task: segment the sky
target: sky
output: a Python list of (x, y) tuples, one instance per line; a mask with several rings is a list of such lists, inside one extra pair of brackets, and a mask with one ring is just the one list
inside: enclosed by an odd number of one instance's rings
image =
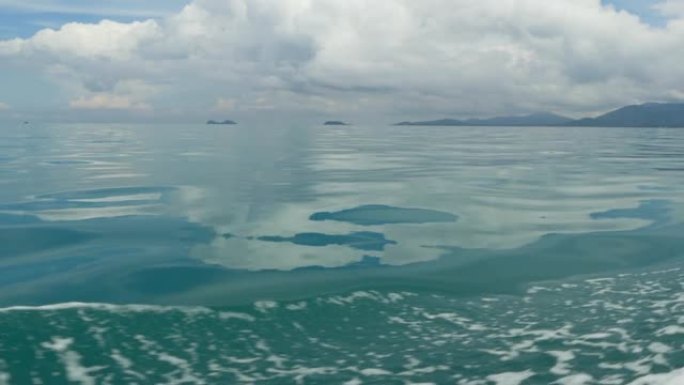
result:
[(676, 102), (684, 99), (684, 0), (302, 0), (0, 0), (0, 120), (189, 122), (211, 119), (265, 120), (304, 120), (394, 121), (450, 117), (461, 118), (514, 115), (546, 111), (577, 117), (598, 114), (624, 105), (648, 102)]

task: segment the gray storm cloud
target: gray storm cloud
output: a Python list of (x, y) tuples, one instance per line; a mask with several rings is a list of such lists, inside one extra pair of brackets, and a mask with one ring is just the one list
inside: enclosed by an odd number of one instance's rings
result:
[(643, 23), (636, 16), (601, 5), (600, 0), (425, 0), (421, 1), (401, 0), (194, 0), (176, 14), (161, 19), (124, 23), (103, 20), (97, 24), (69, 23), (56, 30), (43, 29), (30, 38), (0, 41), (0, 55), (5, 65), (24, 65), (48, 76), (70, 99), (63, 103), (69, 109), (154, 111), (177, 107), (192, 113), (216, 112), (260, 115), (264, 110), (300, 114), (340, 114), (364, 116), (473, 116), (548, 110), (565, 113), (588, 113), (634, 102), (683, 99), (684, 90), (684, 20), (675, 0), (660, 4), (673, 16), (665, 27), (656, 28)]

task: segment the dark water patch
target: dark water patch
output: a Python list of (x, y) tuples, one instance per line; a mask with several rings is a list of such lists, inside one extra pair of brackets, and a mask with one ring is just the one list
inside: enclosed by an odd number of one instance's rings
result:
[(161, 216), (151, 216), (141, 215), (139, 216), (131, 216), (90, 219), (70, 222), (69, 226), (76, 229), (87, 229), (107, 237), (101, 241), (116, 245), (128, 245), (135, 244), (146, 245), (154, 249), (171, 249), (180, 247), (184, 250), (196, 245), (210, 242), (216, 235), (213, 229), (187, 221), (181, 218)]
[(30, 215), (25, 215), (2, 213), (0, 211), (0, 227), (20, 225), (33, 224), (40, 223), (41, 221), (40, 219), (34, 216)]
[(389, 244), (397, 244), (396, 241), (386, 239), (384, 234), (375, 232), (353, 232), (345, 235), (341, 235), (317, 233), (298, 233), (292, 237), (270, 236), (261, 236), (256, 239), (267, 242), (287, 242), (299, 245), (322, 247), (332, 245), (342, 245), (361, 250), (376, 251), (382, 251)]
[(16, 265), (6, 266), (0, 267), (0, 287), (6, 285), (20, 283), (43, 277), (49, 277), (53, 275), (62, 273), (87, 264), (92, 263), (96, 259), (89, 257), (76, 257), (48, 261), (42, 260), (38, 262), (23, 263)]
[(639, 185), (641, 186), (637, 186), (639, 190), (643, 191), (654, 192), (659, 192), (672, 191), (675, 189), (671, 186), (659, 186), (643, 185)]
[(684, 259), (684, 224), (656, 227), (650, 227), (629, 231), (597, 232), (581, 234), (547, 234), (535, 242), (515, 249), (494, 250), (486, 249), (466, 249), (455, 247), (439, 247), (447, 252), (439, 260), (397, 267), (396, 270), (417, 277), (416, 283), (425, 279), (435, 284), (426, 283), (425, 287), (440, 288), (457, 293), (464, 289), (469, 293), (483, 293), (492, 292), (514, 294), (522, 287), (532, 282), (545, 281), (610, 272), (626, 271), (664, 264)]
[[(420, 268), (430, 275), (435, 281), (461, 283), (484, 292), (489, 291), (507, 293), (512, 293), (531, 282), (561, 279), (574, 276), (640, 268), (684, 257), (684, 238), (627, 232), (599, 232), (579, 235), (567, 235), (555, 234), (544, 236), (537, 242), (514, 250), (484, 251), (456, 249), (439, 260), (433, 265), (429, 263)], [(463, 265), (458, 259), (465, 257), (469, 258), (473, 261)], [(684, 226), (678, 226), (683, 232)]]
[[(105, 247), (100, 251), (106, 255), (108, 248), (104, 246), (120, 246), (140, 244), (155, 248), (177, 247), (182, 244), (186, 249), (196, 245), (210, 242), (216, 235), (213, 229), (186, 221), (182, 218), (147, 215), (97, 218), (60, 222), (60, 227), (55, 227), (49, 222), (45, 222), (30, 216), (16, 216), (6, 215), (12, 222), (3, 224), (0, 228), (0, 251), (10, 256), (22, 250), (39, 250), (88, 241), (97, 241), (100, 246)], [(9, 226), (10, 223), (20, 226)]]
[(664, 223), (670, 220), (671, 202), (667, 200), (646, 200), (640, 202), (639, 206), (635, 208), (618, 209), (614, 209), (601, 212), (591, 213), (590, 217), (595, 220), (606, 219), (618, 219), (622, 218), (635, 219), (642, 219), (651, 220), (658, 224)]
[[(0, 304), (25, 303), (38, 304), (77, 301), (114, 301), (149, 302), (154, 298), (139, 286), (126, 287), (126, 277), (131, 272), (167, 265), (174, 260), (188, 263), (191, 250), (194, 246), (211, 242), (216, 236), (212, 229), (188, 222), (181, 218), (158, 216), (128, 216), (60, 222), (59, 229), (52, 223), (37, 220), (31, 223), (0, 226)], [(148, 283), (149, 287), (168, 285), (161, 277), (159, 282), (152, 278)], [(205, 284), (212, 282), (204, 277), (200, 280)]]
[(454, 222), (459, 218), (455, 215), (445, 212), (428, 209), (414, 208), (403, 208), (384, 205), (373, 204), (359, 206), (355, 208), (342, 210), (334, 212), (318, 212), (311, 215), (309, 219), (315, 221), (323, 221), (328, 220), (346, 222), (363, 226), (393, 224), (414, 224), (431, 223)]
[(229, 270), (208, 266), (161, 266), (148, 268), (136, 271), (123, 278), (121, 283), (129, 290), (146, 295), (153, 296), (189, 290), (201, 286), (214, 283), (222, 279), (225, 279), (232, 275)]
[(92, 232), (53, 227), (12, 227), (10, 228), (0, 228), (0, 258), (4, 258), (17, 256), (44, 251), (52, 251), (58, 249), (83, 243), (94, 239), (98, 236)]

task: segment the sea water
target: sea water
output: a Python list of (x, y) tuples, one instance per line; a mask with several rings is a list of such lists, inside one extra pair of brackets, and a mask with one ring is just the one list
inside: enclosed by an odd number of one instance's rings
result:
[(684, 129), (628, 128), (318, 126), (289, 124), (274, 126), (3, 124), (0, 128), (0, 384), (431, 384), (628, 384), (684, 384)]

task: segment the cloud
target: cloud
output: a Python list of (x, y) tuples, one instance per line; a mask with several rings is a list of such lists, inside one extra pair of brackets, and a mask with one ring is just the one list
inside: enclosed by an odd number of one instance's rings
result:
[(0, 111), (7, 110), (11, 109), (9, 108), (11, 107), (7, 104), (6, 103), (0, 102)]
[(157, 22), (150, 20), (142, 22), (122, 23), (104, 20), (97, 24), (69, 23), (62, 26), (59, 30), (45, 29), (38, 32), (29, 39), (16, 39), (0, 43), (0, 52), (23, 56), (28, 58), (39, 56), (58, 59), (64, 62), (80, 59), (97, 60), (106, 59), (122, 61), (129, 60), (140, 50), (145, 42), (149, 42), (162, 37)]
[(216, 101), (215, 109), (219, 111), (231, 111), (235, 109), (235, 100), (231, 98), (232, 99), (228, 99), (220, 98)]
[(75, 109), (98, 110), (148, 110), (152, 108), (148, 105), (140, 102), (134, 102), (127, 97), (105, 94), (96, 94), (90, 97), (83, 97), (73, 100), (71, 100), (69, 104), (71, 108)]
[[(57, 86), (75, 102), (102, 92), (162, 109), (178, 109), (190, 116), (220, 108), (260, 116), (265, 108), (274, 113), (309, 115), (347, 114), (386, 117), (476, 116), (546, 110), (575, 114), (595, 112), (632, 102), (682, 99), (684, 86), (684, 19), (674, 18), (662, 29), (645, 24), (632, 14), (603, 6), (599, 0), (484, 0), (476, 2), (463, 0), (382, 0), (371, 2), (363, 0), (194, 0), (177, 13), (163, 19), (123, 23), (104, 20), (96, 24), (68, 23), (57, 30), (45, 29), (29, 38), (0, 41), (0, 58), (5, 62), (28, 66), (51, 77)], [(676, 2), (670, 0), (660, 4), (667, 8)]]
[(684, 16), (684, 0), (664, 0), (653, 5), (654, 10), (655, 9), (665, 16), (670, 17), (678, 18)]

